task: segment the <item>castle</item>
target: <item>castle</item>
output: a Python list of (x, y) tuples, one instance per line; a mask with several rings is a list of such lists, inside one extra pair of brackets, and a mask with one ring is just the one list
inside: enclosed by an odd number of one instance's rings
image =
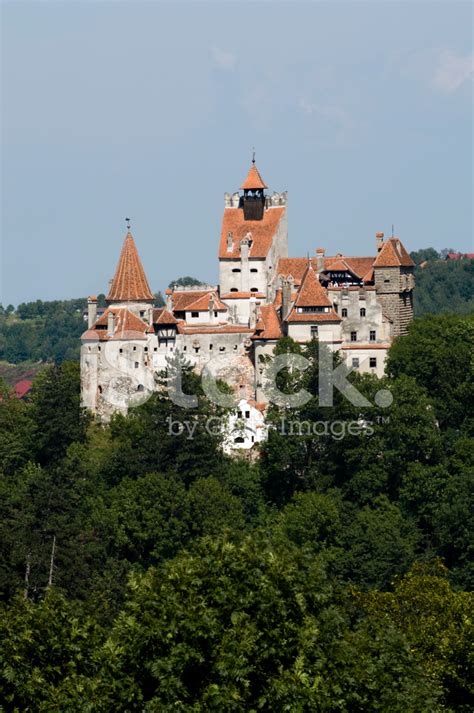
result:
[(387, 351), (394, 337), (404, 333), (413, 315), (414, 264), (398, 237), (385, 238), (383, 233), (376, 233), (375, 255), (366, 257), (326, 256), (324, 248), (317, 248), (313, 257), (288, 258), (287, 192), (266, 194), (267, 187), (254, 161), (239, 191), (225, 195), (219, 250), (219, 285), (166, 290), (166, 307), (157, 308), (131, 233), (127, 233), (113, 280), (110, 284), (105, 312), (98, 318), (96, 297), (88, 297), (88, 329), (81, 335), (82, 404), (106, 422), (115, 411), (124, 412), (143, 395), (156, 389), (155, 373), (165, 368), (169, 356), (178, 351), (199, 371), (206, 367), (232, 386), (239, 397), (239, 410), (248, 423), (244, 436), (236, 438), (236, 447), (248, 447), (263, 437), (263, 413), (267, 400), (262, 379), (264, 357), (272, 354), (279, 337), (288, 336), (303, 344), (316, 337), (332, 350), (341, 350), (347, 363), (356, 370), (382, 375)]

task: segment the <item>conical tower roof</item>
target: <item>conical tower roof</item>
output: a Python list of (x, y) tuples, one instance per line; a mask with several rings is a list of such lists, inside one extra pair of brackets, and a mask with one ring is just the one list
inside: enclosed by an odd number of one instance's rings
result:
[(268, 187), (264, 182), (256, 166), (254, 161), (253, 161), (245, 180), (241, 186), (241, 190), (249, 190), (264, 189)]
[(132, 234), (128, 232), (124, 242), (115, 274), (106, 299), (109, 302), (145, 302), (154, 300), (154, 296), (149, 286)]

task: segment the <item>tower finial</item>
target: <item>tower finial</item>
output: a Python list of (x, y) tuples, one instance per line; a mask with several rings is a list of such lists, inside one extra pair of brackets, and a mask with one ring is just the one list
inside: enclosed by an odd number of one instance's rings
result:
[(392, 224), (392, 239), (394, 236), (394, 224)]
[(252, 164), (255, 164), (255, 147), (252, 147)]
[(130, 218), (126, 217), (128, 218), (125, 218), (126, 223), (127, 231), (130, 231), (131, 225)]

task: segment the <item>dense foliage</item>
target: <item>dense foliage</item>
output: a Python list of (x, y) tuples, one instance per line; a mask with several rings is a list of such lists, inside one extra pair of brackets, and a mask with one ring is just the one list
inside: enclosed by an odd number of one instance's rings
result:
[[(218, 435), (206, 425), (223, 412), (205, 399), (198, 376), (185, 367), (182, 392), (198, 396), (199, 408), (191, 410), (173, 403), (164, 390), (103, 428), (79, 408), (79, 365), (69, 362), (46, 367), (35, 381), (30, 401), (20, 402), (3, 385), (0, 404), (0, 704), (5, 711), (379, 711), (470, 711), (474, 705), (469, 653), (473, 609), (472, 492), (474, 460), (472, 433), (474, 319), (442, 316), (419, 319), (391, 348), (386, 378), (350, 374), (349, 381), (371, 404), (357, 407), (336, 390), (332, 407), (321, 406), (317, 397), (321, 368), (317, 342), (303, 346), (281, 339), (276, 352), (306, 355), (310, 365), (304, 373), (289, 369), (278, 376), (285, 394), (304, 387), (312, 398), (297, 409), (272, 406), (270, 436), (257, 461), (224, 456)], [(393, 394), (392, 406), (375, 405), (381, 388)], [(170, 426), (186, 420), (195, 424), (192, 437)]]
[(417, 317), (427, 314), (450, 314), (467, 315), (474, 312), (474, 260), (470, 259), (452, 260), (445, 260), (445, 255), (449, 252), (457, 252), (453, 249), (446, 249), (439, 253), (431, 247), (424, 250), (412, 252), (411, 256), (416, 264), (415, 272), (416, 286), (414, 293), (414, 310)]

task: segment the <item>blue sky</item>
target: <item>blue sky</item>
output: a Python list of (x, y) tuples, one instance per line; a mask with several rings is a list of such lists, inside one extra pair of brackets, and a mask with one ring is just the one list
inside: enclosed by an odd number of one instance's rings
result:
[(391, 233), (391, 223), (409, 250), (430, 246), (473, 250), (472, 177), (472, 4), (467, 2), (260, 2), (184, 2), (11, 2), (2, 4), (2, 280), (0, 299), (4, 304), (36, 299), (68, 298), (106, 291), (125, 235), (125, 217), (130, 216), (134, 235), (153, 290), (164, 289), (172, 279), (188, 273), (210, 282), (217, 281), (217, 253), (224, 192), (236, 190), (246, 174), (255, 145), (259, 170), (272, 190), (289, 190), (289, 254), (305, 255), (321, 245), (330, 253), (373, 254), (376, 230)]

